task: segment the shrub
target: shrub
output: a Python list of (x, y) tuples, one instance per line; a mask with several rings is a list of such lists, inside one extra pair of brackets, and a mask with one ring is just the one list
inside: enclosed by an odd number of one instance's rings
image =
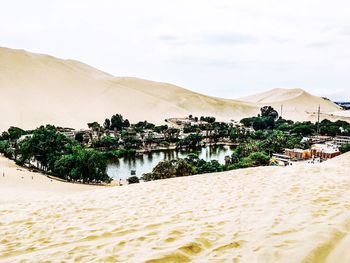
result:
[(127, 180), (129, 184), (132, 184), (139, 183), (139, 178), (136, 176), (132, 176), (127, 179)]
[(101, 140), (93, 142), (93, 147), (96, 148), (100, 147), (109, 148), (117, 148), (118, 146), (118, 140), (115, 138), (110, 136), (106, 136), (101, 139)]
[(175, 146), (180, 147), (195, 148), (199, 146), (201, 141), (202, 141), (202, 135), (200, 134), (191, 134), (189, 135), (175, 144), (177, 145)]
[(8, 141), (0, 141), (0, 153), (4, 153), (5, 154), (9, 148), (10, 146)]
[(147, 173), (143, 174), (141, 178), (142, 180), (147, 182), (148, 181), (156, 180), (153, 173)]
[(196, 171), (195, 167), (190, 164), (184, 160), (182, 159), (180, 159), (176, 161), (175, 166), (175, 174), (177, 177), (186, 176), (192, 175), (196, 173)]
[(278, 113), (275, 109), (270, 106), (265, 106), (260, 109), (261, 113), (261, 116), (264, 117), (270, 117), (274, 119), (274, 120), (278, 118)]
[(84, 132), (78, 132), (75, 136), (75, 140), (80, 143), (83, 143), (84, 139)]
[(345, 153), (350, 151), (350, 144), (344, 144), (346, 145), (342, 145), (339, 149), (341, 153)]
[(84, 183), (93, 181), (100, 182), (105, 182), (109, 183), (111, 179), (106, 173), (107, 164), (107, 160), (104, 155), (104, 154), (95, 150), (89, 150), (83, 149), (79, 146), (73, 148), (73, 150), (71, 154), (62, 155), (59, 159), (55, 161), (54, 166), (53, 172), (60, 177), (66, 179), (70, 178), (76, 180), (82, 180)]
[(269, 155), (268, 155), (264, 152), (257, 152), (250, 154), (248, 158), (253, 166), (265, 166), (269, 164), (270, 159)]
[(198, 164), (197, 170), (198, 168), (198, 173), (202, 174), (204, 173), (208, 173), (221, 172), (224, 170), (224, 166), (220, 164), (217, 160), (212, 160), (209, 162), (203, 161), (205, 160), (200, 160)]

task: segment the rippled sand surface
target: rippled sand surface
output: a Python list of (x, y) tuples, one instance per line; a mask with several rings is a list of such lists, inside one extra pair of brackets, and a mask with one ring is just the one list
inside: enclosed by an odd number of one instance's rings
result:
[[(0, 262), (191, 262), (350, 262), (350, 172), (349, 168), (350, 154), (320, 165), (280, 168), (272, 167), (248, 169), (224, 173), (178, 178), (129, 186), (92, 189), (70, 193), (54, 192), (48, 193), (46, 198), (30, 196), (31, 192), (25, 192), (29, 199), (22, 198), (18, 200), (7, 197), (8, 202), (0, 202)], [(19, 186), (12, 194), (21, 190)]]

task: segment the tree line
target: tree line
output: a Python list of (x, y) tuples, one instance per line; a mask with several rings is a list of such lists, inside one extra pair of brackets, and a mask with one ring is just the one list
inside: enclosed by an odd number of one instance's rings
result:
[[(84, 182), (107, 182), (111, 180), (106, 174), (107, 160), (114, 158), (120, 158), (127, 155), (135, 155), (137, 149), (143, 144), (154, 143), (165, 145), (174, 144), (179, 148), (187, 148), (194, 149), (200, 147), (205, 137), (214, 144), (224, 138), (228, 139), (238, 145), (230, 157), (225, 159), (225, 164), (221, 164), (214, 160), (209, 162), (197, 158), (191, 155), (186, 159), (162, 163), (157, 169), (143, 178), (147, 180), (154, 180), (165, 177), (182, 176), (200, 173), (216, 172), (255, 166), (266, 165), (272, 153), (281, 153), (286, 148), (301, 148), (306, 149), (310, 146), (307, 141), (302, 142), (303, 137), (319, 134), (330, 136), (342, 135), (350, 136), (350, 124), (346, 122), (324, 120), (319, 123), (303, 122), (295, 122), (279, 117), (277, 111), (269, 106), (261, 107), (260, 115), (240, 120), (244, 127), (237, 127), (230, 123), (218, 122), (214, 117), (208, 116), (194, 117), (190, 114), (189, 119), (194, 122), (189, 125), (185, 125), (182, 130), (164, 125), (158, 125), (145, 121), (132, 124), (120, 114), (116, 114), (105, 120), (103, 126), (96, 122), (89, 123), (88, 127), (100, 135), (93, 141), (89, 149), (84, 142), (84, 133), (78, 132), (73, 140), (69, 139), (54, 126), (50, 125), (42, 126), (32, 131), (25, 131), (17, 127), (11, 127), (0, 135), (0, 150), (6, 157), (14, 159), (20, 165), (34, 166), (46, 173), (50, 173), (66, 180), (78, 180)], [(155, 141), (152, 135), (145, 133), (149, 130), (164, 134), (163, 142)], [(350, 145), (345, 145), (340, 148), (341, 153), (350, 150)], [(183, 139), (179, 139), (180, 130), (186, 135)], [(116, 136), (109, 136), (112, 131), (117, 131)], [(168, 167), (165, 173), (161, 176), (164, 167)]]
[[(215, 160), (208, 162), (191, 153), (188, 158), (170, 161), (162, 161), (155, 167), (151, 173), (144, 174), (142, 179), (146, 181), (205, 173), (216, 172), (252, 167), (269, 165), (271, 157), (273, 153), (282, 153), (285, 148), (299, 148), (306, 149), (310, 147), (309, 141), (302, 141), (304, 136), (309, 136), (316, 135), (319, 130), (320, 135), (331, 136), (343, 135), (350, 136), (350, 124), (344, 121), (339, 121), (333, 122), (328, 120), (324, 120), (319, 123), (303, 122), (295, 122), (281, 118), (278, 114), (276, 110), (269, 106), (261, 107), (261, 113), (257, 116), (249, 118), (245, 118), (240, 121), (244, 126), (243, 128), (234, 128), (227, 124), (223, 124), (212, 122), (210, 128), (214, 130), (222, 136), (229, 136), (231, 140), (239, 143), (231, 155), (225, 159), (225, 164), (221, 164)], [(178, 143), (180, 146), (197, 147), (202, 138), (201, 134), (191, 134)], [(350, 151), (350, 144), (340, 146), (340, 151), (343, 153)], [(202, 127), (191, 127), (191, 132), (199, 131)], [(247, 130), (244, 128), (252, 128), (252, 130)]]
[[(68, 138), (57, 130), (55, 126), (49, 125), (37, 127), (29, 136), (22, 140), (17, 142), (19, 138), (27, 133), (19, 128), (15, 129), (11, 128), (1, 136), (0, 150), (6, 156), (15, 160), (17, 164), (36, 168), (46, 173), (51, 174), (68, 181), (79, 181), (83, 183), (108, 183), (112, 179), (106, 174), (107, 162), (107, 157), (101, 152), (91, 149), (84, 149), (75, 141)], [(3, 140), (7, 138), (9, 140)]]

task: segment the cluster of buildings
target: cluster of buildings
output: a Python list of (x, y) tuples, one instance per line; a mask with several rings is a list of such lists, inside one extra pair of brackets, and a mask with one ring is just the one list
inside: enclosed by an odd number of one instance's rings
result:
[[(117, 139), (117, 141), (122, 140), (122, 137), (120, 132), (115, 130), (113, 131), (105, 130), (107, 131), (85, 130), (79, 130), (81, 131), (76, 131), (75, 130), (74, 135), (69, 133), (64, 133), (67, 137), (71, 138), (75, 138), (76, 133), (82, 133), (83, 135), (84, 141), (87, 145), (91, 145), (92, 142), (95, 141), (99, 140), (104, 137), (108, 136)], [(127, 135), (132, 137), (136, 140), (138, 140), (143, 143), (151, 142), (158, 143), (165, 140), (167, 136), (163, 133), (158, 133), (152, 130), (145, 130), (141, 133), (138, 133), (134, 131), (134, 130), (130, 128), (126, 128), (124, 131)]]
[(325, 160), (333, 158), (340, 155), (339, 147), (346, 144), (350, 144), (350, 136), (338, 136), (334, 137), (322, 136), (314, 136), (308, 137), (303, 139), (303, 142), (307, 142), (312, 146), (308, 149), (285, 149), (284, 154), (273, 154), (274, 159), (285, 164), (294, 161), (302, 161), (319, 159), (320, 160)]
[(172, 118), (167, 120), (168, 123), (173, 123), (177, 125), (178, 126), (183, 127), (188, 125), (191, 126), (204, 125), (208, 124), (208, 122), (199, 120), (195, 120), (192, 118)]

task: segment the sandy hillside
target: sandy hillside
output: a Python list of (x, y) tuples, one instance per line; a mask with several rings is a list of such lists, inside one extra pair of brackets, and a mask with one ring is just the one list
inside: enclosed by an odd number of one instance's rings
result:
[(334, 115), (338, 116), (342, 116), (346, 118), (350, 118), (350, 110), (345, 110), (347, 111), (342, 110), (341, 111), (333, 112)]
[(320, 104), (324, 113), (332, 112), (340, 110), (333, 103), (307, 93), (301, 90), (289, 90), (277, 89), (251, 97), (243, 98), (244, 101), (221, 99), (203, 95), (169, 84), (128, 77), (116, 77), (79, 62), (71, 60), (63, 60), (48, 55), (36, 54), (24, 51), (5, 48), (0, 48), (0, 92), (1, 96), (0, 111), (0, 130), (4, 130), (11, 126), (16, 126), (26, 129), (33, 129), (40, 125), (48, 123), (60, 126), (76, 128), (84, 128), (88, 122), (96, 121), (103, 123), (104, 119), (116, 113), (120, 113), (133, 122), (141, 120), (147, 120), (158, 123), (163, 122), (165, 118), (176, 117), (184, 117), (190, 114), (199, 116), (204, 115), (216, 116), (220, 120), (239, 120), (244, 117), (254, 116), (259, 112), (260, 106), (271, 105), (278, 109), (283, 102), (284, 106), (284, 116), (296, 120), (303, 120), (316, 119), (312, 114)]
[(241, 118), (247, 114), (251, 115), (257, 113), (258, 108), (248, 103), (209, 97), (173, 85), (132, 78), (118, 78), (76, 61), (59, 59), (51, 56), (36, 54), (20, 50), (0, 48), (0, 90), (1, 94), (0, 113), (0, 130), (6, 129), (11, 125), (17, 126), (27, 129), (34, 128), (41, 124), (50, 123), (57, 125), (78, 128), (86, 127), (86, 122), (98, 121), (103, 123), (104, 119), (116, 113), (120, 113), (134, 122), (144, 119), (155, 122), (162, 122), (165, 118), (186, 116), (190, 114), (201, 115), (214, 115), (222, 119)]
[[(36, 197), (32, 191), (21, 191), (25, 183), (19, 184), (17, 188), (10, 188), (0, 179), (0, 192), (8, 191), (0, 196), (0, 262), (42, 262), (46, 261), (63, 262), (240, 262), (252, 263), (257, 262), (340, 262), (345, 263), (350, 262), (349, 248), (350, 244), (350, 184), (349, 169), (350, 155), (344, 155), (320, 165), (254, 168), (216, 174), (201, 175), (119, 187), (93, 189), (65, 195), (52, 189), (46, 198)], [(38, 184), (46, 186), (49, 182), (43, 181)], [(22, 195), (23, 198), (16, 200), (16, 195)]]
[(101, 186), (90, 186), (79, 184), (74, 184), (62, 182), (55, 180), (53, 180), (39, 173), (31, 172), (17, 165), (12, 161), (0, 155), (0, 191), (1, 195), (0, 200), (0, 207), (2, 203), (15, 201), (17, 202), (30, 199), (36, 199), (40, 198), (45, 199), (49, 198), (53, 192), (57, 196), (60, 194), (64, 195), (73, 193), (74, 194), (80, 191), (84, 191), (99, 188)]
[(283, 89), (279, 88), (277, 89), (273, 89), (269, 91), (251, 96), (242, 98), (240, 100), (253, 103), (260, 106), (269, 105), (273, 107), (281, 113), (281, 105), (283, 105), (283, 117), (288, 119), (297, 120), (308, 120), (317, 121), (317, 114), (319, 105), (320, 105), (321, 113), (323, 113), (322, 118), (336, 119), (336, 116), (329, 116), (335, 112), (341, 113), (344, 111), (340, 111), (340, 107), (331, 101), (324, 99), (324, 98), (315, 96), (301, 89)]

